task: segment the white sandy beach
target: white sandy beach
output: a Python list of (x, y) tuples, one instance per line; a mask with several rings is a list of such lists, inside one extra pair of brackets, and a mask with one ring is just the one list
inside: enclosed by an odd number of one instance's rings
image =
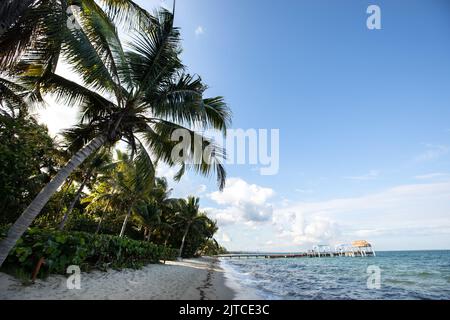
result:
[(218, 260), (213, 258), (199, 258), (173, 262), (169, 261), (163, 264), (148, 265), (139, 270), (124, 269), (120, 271), (110, 270), (106, 272), (96, 271), (81, 274), (81, 289), (68, 290), (66, 277), (60, 275), (52, 276), (44, 280), (37, 280), (34, 285), (25, 286), (18, 280), (11, 276), (0, 272), (0, 300), (12, 299), (25, 300), (37, 300), (41, 299), (58, 300), (75, 300), (79, 299), (86, 300), (94, 299), (103, 300), (118, 300), (122, 299), (133, 300), (176, 300), (180, 299), (193, 300), (232, 300), (235, 295), (232, 289), (228, 288), (225, 283), (225, 276)]

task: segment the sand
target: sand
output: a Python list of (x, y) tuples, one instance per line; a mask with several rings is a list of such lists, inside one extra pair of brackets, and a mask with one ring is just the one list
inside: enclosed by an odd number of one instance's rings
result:
[(51, 276), (44, 280), (37, 280), (34, 284), (25, 286), (18, 280), (11, 276), (0, 272), (0, 300), (12, 299), (25, 300), (37, 300), (41, 299), (58, 300), (119, 300), (123, 299), (130, 300), (230, 300), (235, 297), (234, 291), (226, 286), (224, 272), (218, 260), (213, 258), (199, 258), (197, 259), (187, 259), (180, 261), (169, 261), (164, 264), (158, 264), (148, 265), (139, 270), (125, 269), (120, 271), (110, 270), (106, 272), (96, 271), (81, 274), (80, 282), (81, 288), (68, 290), (67, 285), (67, 277), (59, 275)]

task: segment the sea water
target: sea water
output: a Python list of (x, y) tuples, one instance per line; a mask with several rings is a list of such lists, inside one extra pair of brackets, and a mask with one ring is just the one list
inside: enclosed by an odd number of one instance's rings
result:
[[(225, 270), (229, 285), (237, 292), (236, 299), (388, 299), (450, 299), (450, 251), (391, 251), (389, 252), (377, 252), (377, 257), (328, 257), (273, 259), (252, 258), (248, 259), (234, 259), (223, 258), (221, 263)], [(373, 276), (370, 270), (379, 270), (379, 286), (375, 287), (370, 285), (369, 277)]]

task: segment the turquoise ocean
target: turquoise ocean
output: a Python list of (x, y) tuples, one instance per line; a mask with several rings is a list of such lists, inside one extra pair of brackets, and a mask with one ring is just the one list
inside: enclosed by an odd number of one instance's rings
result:
[[(290, 300), (301, 299), (315, 300), (328, 299), (384, 299), (388, 300), (419, 299), (450, 299), (450, 250), (440, 251), (401, 251), (377, 252), (376, 257), (327, 257), (276, 259), (231, 259), (223, 258), (221, 263), (226, 272), (228, 283), (237, 293), (237, 299), (286, 299)], [(374, 275), (371, 270), (379, 271), (379, 287), (374, 280)]]

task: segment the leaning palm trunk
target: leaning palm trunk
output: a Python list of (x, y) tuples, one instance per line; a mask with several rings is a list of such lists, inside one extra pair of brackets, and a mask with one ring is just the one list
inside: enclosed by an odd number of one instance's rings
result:
[(106, 209), (102, 214), (100, 218), (100, 220), (97, 226), (97, 228), (95, 234), (98, 234), (100, 232), (102, 223), (106, 215), (106, 213), (110, 205), (111, 201), (110, 198), (107, 203)]
[(126, 216), (125, 217), (121, 230), (119, 237), (123, 237), (123, 236), (125, 232), (126, 227), (128, 220), (131, 215), (132, 210), (132, 206), (131, 205)]
[(148, 228), (148, 232), (147, 235), (146, 240), (148, 243), (151, 239), (151, 237), (153, 230), (151, 228)]
[(190, 223), (188, 223), (188, 224), (185, 231), (183, 236), (181, 245), (179, 255), (180, 260), (182, 257), (182, 253), (184, 248), (185, 242), (185, 240), (189, 231), (190, 227)]
[(150, 241), (150, 239), (152, 231), (150, 228), (146, 227), (145, 226), (144, 233), (144, 241)]
[(73, 210), (81, 195), (82, 191), (83, 190), (91, 175), (92, 171), (93, 170), (89, 170), (86, 174), (86, 175), (79, 188), (67, 211), (64, 215), (59, 225), (59, 230), (63, 230), (68, 218), (71, 214)]
[(83, 163), (86, 159), (103, 145), (106, 141), (106, 136), (100, 135), (92, 140), (72, 157), (69, 161), (41, 191), (11, 227), (8, 232), (7, 237), (0, 242), (0, 266), (1, 266), (16, 243), (33, 221), (52, 196), (76, 168)]
[(98, 224), (96, 229), (95, 234), (98, 234), (100, 232), (101, 226), (103, 219), (103, 218), (105, 214), (106, 213), (103, 213)]

